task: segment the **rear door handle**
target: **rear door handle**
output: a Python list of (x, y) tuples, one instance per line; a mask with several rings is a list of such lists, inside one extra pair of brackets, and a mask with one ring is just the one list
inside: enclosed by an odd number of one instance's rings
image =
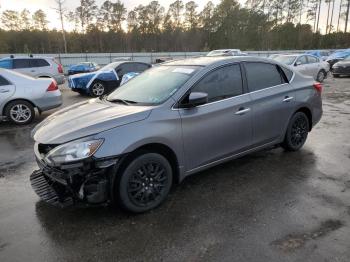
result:
[(243, 115), (247, 113), (252, 109), (249, 108), (241, 108), (234, 114), (237, 115)]
[(286, 96), (283, 101), (284, 102), (289, 102), (295, 98), (293, 97)]
[(6, 93), (10, 91), (9, 89), (0, 89), (0, 93)]

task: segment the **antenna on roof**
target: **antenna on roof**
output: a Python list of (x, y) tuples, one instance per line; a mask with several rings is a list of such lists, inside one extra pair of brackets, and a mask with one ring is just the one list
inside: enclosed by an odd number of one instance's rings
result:
[(14, 55), (10, 55), (10, 58), (14, 58)]
[(30, 54), (29, 57), (33, 58), (33, 56), (34, 55)]

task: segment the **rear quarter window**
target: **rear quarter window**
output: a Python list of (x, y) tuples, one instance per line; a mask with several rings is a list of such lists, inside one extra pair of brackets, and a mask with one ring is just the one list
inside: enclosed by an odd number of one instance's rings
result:
[(6, 79), (2, 76), (0, 74), (0, 86), (10, 85), (11, 83)]
[(273, 64), (258, 62), (246, 62), (245, 65), (247, 80), (249, 91), (252, 92), (279, 85), (286, 83), (283, 77), (279, 71), (277, 65)]
[(292, 79), (294, 74), (294, 72), (289, 69), (285, 68), (286, 67), (281, 67), (282, 70), (286, 77), (289, 83)]

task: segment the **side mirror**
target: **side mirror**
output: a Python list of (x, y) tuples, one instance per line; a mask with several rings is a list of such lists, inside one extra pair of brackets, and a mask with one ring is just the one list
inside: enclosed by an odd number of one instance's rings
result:
[(187, 109), (188, 108), (199, 106), (208, 103), (208, 95), (207, 93), (199, 92), (191, 92), (188, 99), (188, 103), (184, 105)]
[(302, 62), (298, 61), (296, 63), (295, 61), (295, 66), (298, 66), (302, 64), (300, 63)]

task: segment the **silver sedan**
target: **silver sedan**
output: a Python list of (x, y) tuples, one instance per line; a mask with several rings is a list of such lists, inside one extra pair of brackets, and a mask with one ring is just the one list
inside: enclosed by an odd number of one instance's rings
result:
[(279, 62), (290, 66), (300, 73), (308, 76), (312, 76), (315, 80), (319, 82), (323, 82), (327, 77), (330, 67), (328, 63), (322, 60), (317, 57), (312, 55), (303, 54), (301, 55), (295, 54), (293, 55), (276, 55), (273, 59)]

